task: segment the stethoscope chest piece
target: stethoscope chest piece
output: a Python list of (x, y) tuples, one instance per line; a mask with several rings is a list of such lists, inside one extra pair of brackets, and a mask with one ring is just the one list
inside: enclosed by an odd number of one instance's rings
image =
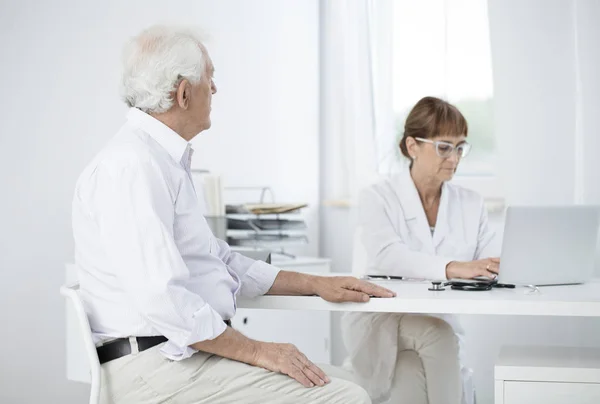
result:
[(432, 284), (430, 288), (427, 289), (430, 291), (444, 291), (445, 289), (443, 286), (441, 281), (432, 281)]

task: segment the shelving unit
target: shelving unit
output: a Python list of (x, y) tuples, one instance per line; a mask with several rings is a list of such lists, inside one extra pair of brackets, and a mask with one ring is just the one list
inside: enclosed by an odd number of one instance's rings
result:
[(220, 180), (217, 175), (207, 186), (206, 180), (210, 175), (210, 171), (201, 169), (192, 169), (192, 177), (199, 197), (204, 201), (206, 206), (204, 215), (210, 228), (215, 236), (226, 241), (230, 245), (235, 248), (267, 250), (274, 254), (278, 254), (294, 258), (289, 249), (308, 244), (307, 227), (300, 210), (308, 205), (305, 204), (285, 204), (277, 203), (273, 190), (267, 186), (237, 187), (226, 187), (220, 188)]
[[(249, 187), (235, 188), (225, 188), (226, 191), (247, 191), (254, 192), (259, 195), (258, 202), (251, 202), (239, 204), (226, 204), (227, 227), (226, 231), (227, 241), (233, 247), (246, 247), (258, 249), (265, 249), (277, 254), (290, 255), (285, 248), (309, 243), (306, 233), (307, 226), (301, 215), (301, 211), (306, 205), (302, 204), (294, 205), (289, 205), (289, 212), (284, 208), (285, 204), (277, 205), (272, 190), (268, 187)], [(265, 203), (266, 194), (271, 195), (271, 203)], [(255, 213), (257, 212), (282, 211), (282, 213)], [(276, 209), (279, 205), (282, 209)]]

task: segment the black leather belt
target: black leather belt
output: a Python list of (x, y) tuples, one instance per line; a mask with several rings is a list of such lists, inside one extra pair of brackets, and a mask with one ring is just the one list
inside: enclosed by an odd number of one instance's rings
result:
[[(111, 341), (103, 345), (96, 348), (100, 364), (103, 364), (127, 355), (131, 354), (131, 344), (128, 338), (120, 338)], [(150, 336), (148, 337), (136, 337), (139, 352), (144, 351), (168, 340), (165, 336)], [(231, 323), (229, 319), (224, 322), (231, 328)]]
[[(129, 338), (120, 338), (109, 342), (97, 348), (96, 347), (100, 364), (108, 362), (130, 354), (131, 354), (131, 346)], [(136, 337), (138, 348), (140, 352), (146, 350), (159, 344), (167, 341), (167, 338), (163, 336), (151, 336), (149, 337)]]

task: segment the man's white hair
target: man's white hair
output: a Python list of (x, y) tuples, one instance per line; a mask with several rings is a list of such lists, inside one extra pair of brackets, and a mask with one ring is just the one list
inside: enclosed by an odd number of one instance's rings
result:
[(197, 84), (205, 73), (208, 55), (199, 35), (195, 32), (186, 28), (162, 26), (154, 26), (145, 30), (135, 37), (131, 39), (125, 47), (123, 55), (123, 73), (121, 87), (121, 94), (123, 99), (128, 106), (137, 108), (147, 113), (163, 113), (170, 109), (174, 102), (172, 95), (180, 81), (185, 78), (193, 84)]

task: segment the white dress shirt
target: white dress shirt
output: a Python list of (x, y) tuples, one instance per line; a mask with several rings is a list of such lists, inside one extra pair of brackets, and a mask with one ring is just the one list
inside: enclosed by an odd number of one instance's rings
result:
[(75, 255), (81, 294), (96, 342), (119, 337), (164, 335), (168, 340), (161, 350), (168, 357), (175, 360), (187, 358), (196, 352), (188, 345), (215, 338), (226, 330), (224, 320), (235, 316), (237, 294), (251, 297), (265, 294), (271, 287), (279, 270), (271, 265), (245, 257), (232, 251), (226, 243), (214, 237), (204, 218), (191, 177), (190, 168), (193, 151), (189, 143), (161, 122), (133, 107), (128, 113), (127, 121), (107, 147), (84, 170), (77, 182), (73, 203), (73, 224)]

